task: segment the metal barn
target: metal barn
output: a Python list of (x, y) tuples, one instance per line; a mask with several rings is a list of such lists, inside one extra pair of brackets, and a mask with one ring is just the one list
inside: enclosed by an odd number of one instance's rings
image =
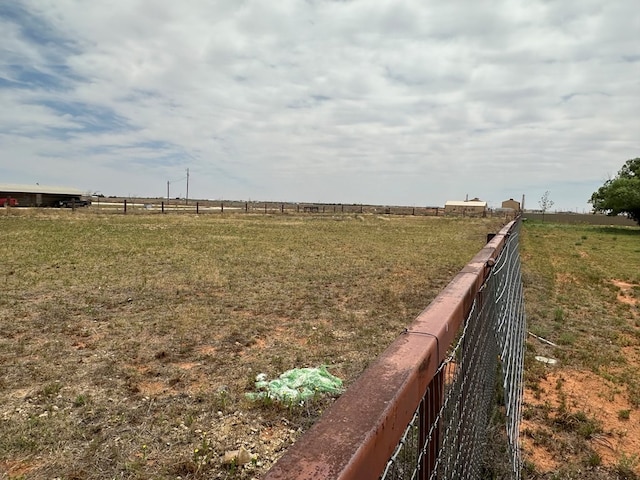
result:
[(447, 201), (445, 204), (445, 215), (479, 216), (486, 216), (487, 202), (478, 200), (472, 200), (470, 201)]
[[(64, 187), (33, 185), (5, 184), (0, 184), (0, 203), (12, 205), (31, 207), (50, 207), (59, 206), (65, 202), (70, 205), (74, 202), (80, 204), (84, 195), (83, 191), (76, 189)], [(5, 198), (5, 202), (1, 201)]]

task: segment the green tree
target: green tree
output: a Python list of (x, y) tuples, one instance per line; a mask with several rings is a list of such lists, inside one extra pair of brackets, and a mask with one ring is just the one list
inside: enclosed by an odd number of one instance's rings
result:
[(592, 194), (589, 203), (593, 204), (594, 212), (601, 212), (611, 215), (625, 214), (630, 218), (636, 221), (640, 226), (640, 158), (636, 158), (627, 161), (617, 174), (615, 178), (607, 180), (602, 187)]

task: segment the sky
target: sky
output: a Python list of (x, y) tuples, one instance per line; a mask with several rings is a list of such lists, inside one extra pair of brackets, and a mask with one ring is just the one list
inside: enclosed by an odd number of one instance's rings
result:
[(441, 206), (446, 201), (478, 197), (496, 208), (507, 198), (525, 199), (525, 208), (536, 208), (547, 190), (555, 210), (590, 211), (589, 196), (631, 158), (640, 157), (640, 14), (637, 0), (444, 0), (108, 0), (1, 0), (0, 6), (0, 183), (66, 186), (102, 195), (165, 197), (186, 197), (194, 199), (251, 200), (423, 206)]

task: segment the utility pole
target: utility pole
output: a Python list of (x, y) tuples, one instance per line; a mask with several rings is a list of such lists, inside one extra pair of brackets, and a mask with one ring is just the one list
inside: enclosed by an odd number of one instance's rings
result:
[(186, 171), (187, 174), (186, 179), (186, 195), (185, 202), (188, 206), (189, 190), (189, 168), (187, 168)]

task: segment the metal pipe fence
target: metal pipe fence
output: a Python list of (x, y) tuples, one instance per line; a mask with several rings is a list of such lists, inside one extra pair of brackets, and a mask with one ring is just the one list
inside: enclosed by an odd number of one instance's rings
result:
[(519, 254), (519, 219), (504, 227), (452, 281), (403, 333), (358, 379), (323, 416), (267, 473), (265, 480), (304, 479), (403, 479), (473, 479), (492, 478), (520, 480), (521, 462), (518, 437), (521, 408), (523, 367), (526, 332)]
[[(383, 479), (464, 479), (499, 478), (520, 479), (521, 462), (518, 436), (521, 410), (523, 366), (526, 331), (518, 245), (519, 229), (517, 224), (512, 231), (505, 246), (477, 295), (457, 342), (436, 373), (381, 477)], [(502, 446), (501, 459), (495, 456), (497, 444)]]

